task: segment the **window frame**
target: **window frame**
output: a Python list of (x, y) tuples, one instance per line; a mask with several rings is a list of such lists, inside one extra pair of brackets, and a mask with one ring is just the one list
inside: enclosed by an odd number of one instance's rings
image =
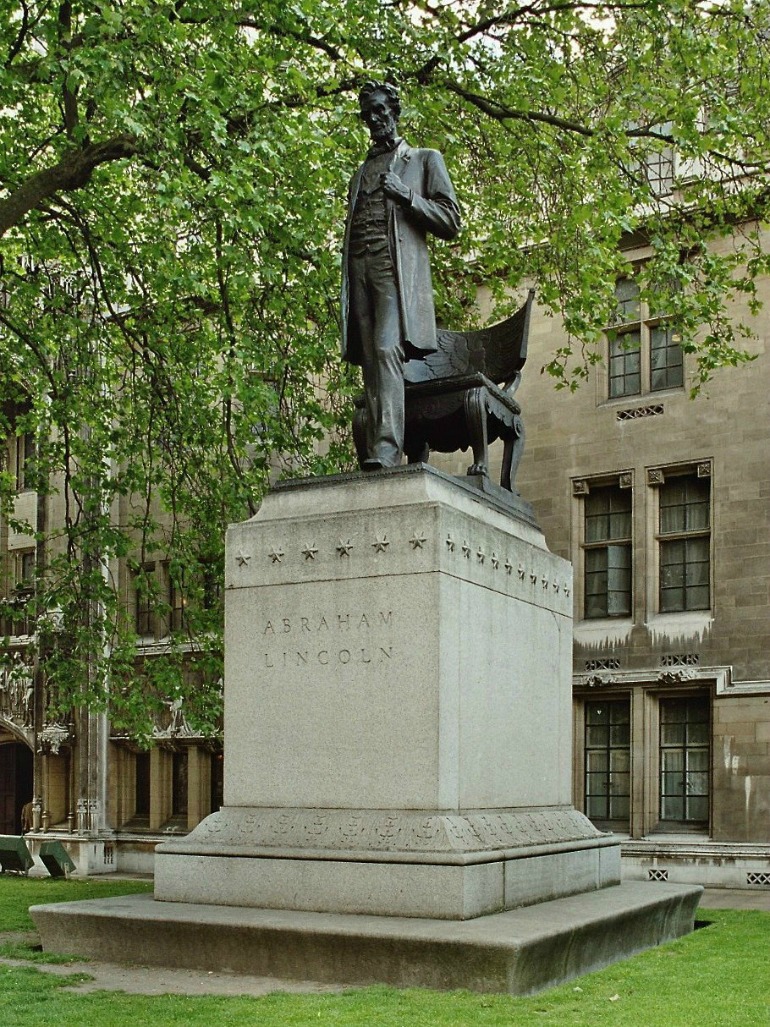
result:
[[(624, 833), (630, 831), (632, 795), (632, 708), (631, 699), (628, 695), (597, 698), (586, 698), (583, 703), (583, 745), (582, 778), (583, 810), (590, 820), (601, 829), (618, 831)], [(608, 715), (607, 722), (608, 733), (606, 746), (590, 742), (591, 728), (599, 725), (589, 724), (590, 708), (606, 707)], [(607, 757), (607, 770), (590, 770), (592, 753), (605, 753)], [(627, 727), (627, 737), (623, 744), (613, 743), (612, 728)], [(606, 790), (603, 794), (592, 790), (590, 778), (606, 777)], [(613, 753), (625, 753), (627, 770), (623, 771), (613, 766)], [(606, 798), (603, 816), (596, 816), (592, 807), (592, 800)], [(613, 791), (613, 780), (626, 777), (626, 791)], [(622, 816), (612, 816), (619, 811), (612, 800), (626, 800), (626, 813)], [(623, 706), (626, 716), (625, 720), (613, 723), (612, 714), (619, 711)]]
[(175, 577), (169, 562), (163, 564), (163, 570), (165, 582), (166, 598), (168, 609), (167, 625), (168, 629), (167, 634), (177, 634), (186, 630), (187, 625), (186, 620), (187, 599), (181, 583)]
[[(610, 402), (626, 401), (645, 396), (684, 389), (684, 353), (678, 341), (674, 338), (670, 315), (652, 309), (648, 301), (641, 297), (640, 290), (633, 275), (618, 279), (615, 289), (617, 299), (616, 316), (605, 331), (607, 343), (606, 360), (606, 397)], [(613, 382), (638, 379), (638, 387), (614, 391)], [(666, 346), (654, 346), (653, 341), (663, 331), (667, 340)], [(662, 366), (655, 366), (654, 352), (664, 354)], [(666, 380), (661, 384), (654, 384), (656, 375), (662, 371)], [(625, 297), (620, 295), (625, 282), (633, 287)], [(671, 380), (672, 372), (679, 370), (675, 381)]]
[[(711, 807), (713, 787), (712, 772), (712, 704), (708, 693), (672, 694), (657, 696), (658, 727), (657, 748), (657, 798), (658, 820), (655, 830), (664, 833), (692, 832), (697, 833), (708, 832), (711, 819)], [(683, 720), (685, 729), (682, 743), (663, 743), (664, 727), (678, 722), (664, 719), (664, 710), (675, 703), (690, 705), (697, 703), (705, 708), (705, 718), (698, 721)], [(691, 770), (692, 775), (705, 775), (705, 790), (694, 793), (689, 790), (688, 783), (690, 772), (688, 756), (696, 754), (705, 754), (705, 766)], [(684, 817), (666, 816), (666, 799), (681, 798)], [(682, 785), (679, 791), (664, 792), (664, 778), (682, 773)], [(683, 754), (683, 771), (672, 769), (665, 757), (666, 753), (673, 753), (679, 751)], [(705, 726), (705, 741), (694, 741), (688, 746), (689, 726)], [(689, 800), (703, 800), (705, 816), (687, 816)]]
[(34, 473), (34, 465), (36, 457), (36, 438), (34, 432), (25, 432), (15, 437), (14, 452), (14, 470), (16, 493), (34, 491), (29, 479)]
[[(141, 640), (153, 640), (157, 638), (158, 622), (156, 605), (157, 595), (156, 564), (152, 562), (143, 564), (140, 570), (133, 575), (134, 605), (134, 626), (137, 637)], [(144, 583), (140, 584), (140, 579), (144, 579)]]
[[(714, 791), (714, 681), (706, 674), (696, 682), (661, 689), (654, 676), (643, 677), (636, 672), (621, 672), (597, 692), (596, 685), (576, 675), (573, 703), (574, 755), (572, 767), (575, 804), (599, 829), (610, 830), (633, 839), (680, 834), (708, 836), (712, 830)], [(587, 709), (590, 704), (621, 701), (628, 702), (630, 711), (629, 812), (629, 822), (595, 820), (589, 813), (586, 776), (586, 757), (588, 736), (586, 731)], [(689, 702), (695, 700), (703, 703), (709, 720), (701, 738), (693, 748), (709, 753), (698, 767), (692, 768), (694, 774), (706, 774), (700, 783), (706, 789), (693, 797), (703, 800), (707, 819), (677, 820), (663, 817), (662, 776), (667, 761), (661, 755), (661, 725), (665, 720), (665, 704), (673, 700)]]
[[(582, 619), (586, 621), (628, 619), (633, 617), (634, 605), (634, 501), (630, 478), (624, 483), (625, 475), (585, 484), (581, 509), (582, 605)], [(602, 517), (607, 518), (607, 532), (605, 537), (590, 537), (589, 519), (594, 517), (597, 521)], [(603, 493), (610, 498), (605, 512), (592, 513), (588, 510), (593, 498)], [(623, 534), (613, 534), (612, 521), (620, 515), (627, 517), (628, 531)], [(603, 594), (591, 589), (588, 582), (591, 577), (601, 579), (602, 574), (606, 576), (606, 586)], [(612, 499), (623, 496), (628, 493), (628, 509), (612, 509)], [(589, 612), (590, 604), (601, 594), (604, 598), (604, 608), (599, 612)], [(612, 587), (613, 571), (615, 582), (627, 577), (627, 583), (624, 588)], [(594, 559), (594, 554), (606, 555), (603, 569)], [(626, 601), (620, 604), (611, 602), (611, 596), (624, 596)], [(625, 563), (620, 562), (621, 553), (625, 556)]]
[[(713, 535), (713, 506), (710, 467), (707, 475), (689, 466), (659, 473), (655, 519), (655, 534), (657, 569), (656, 582), (656, 606), (658, 614), (703, 613), (712, 610), (713, 596), (712, 541)], [(682, 482), (686, 486), (697, 482), (706, 500), (687, 502), (686, 493), (684, 503), (677, 504), (684, 510), (684, 526), (663, 530), (664, 510), (676, 508), (676, 504), (663, 504), (668, 490)], [(706, 507), (706, 526), (687, 526), (690, 511), (695, 511), (699, 507)], [(682, 605), (673, 606), (664, 599), (664, 592), (671, 596), (675, 590), (682, 590), (684, 598)], [(681, 567), (677, 582), (666, 584), (666, 569)], [(664, 559), (665, 552), (673, 552), (676, 545), (684, 550), (682, 560)], [(706, 589), (706, 602), (690, 602), (688, 598), (701, 589)], [(688, 580), (693, 574), (696, 567), (706, 568), (705, 580)], [(705, 543), (705, 559), (688, 554), (692, 543), (701, 552)], [(669, 582), (673, 576), (668, 574)]]

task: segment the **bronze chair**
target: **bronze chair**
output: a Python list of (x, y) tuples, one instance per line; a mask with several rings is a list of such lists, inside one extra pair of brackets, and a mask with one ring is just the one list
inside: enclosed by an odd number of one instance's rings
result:
[[(479, 331), (457, 332), (439, 329), (437, 335), (438, 349), (423, 360), (409, 360), (404, 366), (405, 388), (405, 434), (404, 449), (409, 463), (427, 462), (431, 450), (442, 452), (472, 449), (473, 461), (467, 471), (467, 475), (488, 475), (488, 443), (500, 438), (504, 443), (500, 486), (513, 492), (515, 477), (522, 454), (525, 438), (520, 406), (513, 397), (521, 379), (521, 371), (526, 360), (530, 317), (534, 294), (531, 289), (524, 305), (507, 320)], [(364, 398), (362, 394), (354, 399), (353, 434), (360, 466), (366, 457), (366, 414)]]

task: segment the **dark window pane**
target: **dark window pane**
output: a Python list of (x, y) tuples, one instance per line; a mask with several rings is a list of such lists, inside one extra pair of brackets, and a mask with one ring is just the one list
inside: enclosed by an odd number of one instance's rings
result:
[[(594, 487), (585, 502), (585, 539), (587, 548), (585, 552), (585, 617), (627, 616), (631, 611), (631, 595), (632, 585), (630, 540), (632, 527), (631, 491), (617, 486)], [(624, 545), (609, 544), (623, 539)]]
[(687, 802), (687, 817), (688, 821), (699, 822), (708, 822), (708, 796), (695, 796), (689, 798)]
[(681, 347), (678, 342), (674, 340), (673, 330), (667, 326), (655, 326), (650, 329), (651, 390), (656, 391), (664, 389), (680, 387), (683, 385), (683, 359)]
[(610, 339), (609, 381), (610, 385), (610, 397), (618, 397), (641, 394), (641, 337), (639, 332), (625, 332)]
[[(679, 748), (668, 749), (664, 748), (660, 755), (662, 772), (673, 780), (684, 772), (684, 742), (682, 741)], [(670, 788), (665, 791), (671, 791)]]
[(633, 278), (622, 278), (616, 284), (615, 292), (617, 301), (616, 308), (615, 323), (625, 323), (638, 321), (640, 316), (640, 287)]
[(706, 533), (710, 524), (710, 490), (708, 482), (693, 476), (683, 476), (667, 481), (660, 491), (659, 531), (661, 535), (681, 535), (678, 539), (660, 540), (660, 607), (663, 612), (708, 609), (710, 605), (710, 538)]
[(687, 735), (688, 743), (693, 745), (700, 744), (707, 744), (709, 740), (709, 724), (707, 720), (706, 722), (695, 723), (687, 725)]
[(661, 724), (661, 745), (683, 745), (685, 738), (685, 725), (680, 723)]
[(585, 708), (585, 776), (586, 814), (596, 820), (628, 820), (630, 807), (630, 749), (628, 735), (628, 728), (630, 721), (630, 703), (626, 700), (611, 700), (599, 703), (588, 703)]
[[(609, 768), (609, 754), (604, 748), (596, 751), (590, 751), (586, 753), (586, 768), (589, 773), (599, 773), (606, 774)], [(597, 744), (593, 740), (591, 744)], [(593, 735), (592, 739), (597, 736)]]
[(139, 815), (148, 815), (150, 811), (150, 752), (138, 752), (135, 757), (135, 813)]
[(631, 493), (629, 489), (621, 489), (617, 486), (593, 487), (585, 502), (586, 542), (629, 539), (631, 534)]
[(660, 719), (662, 723), (682, 723), (686, 722), (687, 716), (687, 707), (686, 700), (669, 699), (661, 704), (660, 711)]
[(624, 738), (619, 738), (611, 732), (611, 744), (613, 747), (610, 752), (610, 769), (612, 774), (626, 773), (630, 772), (630, 740), (627, 733)]
[(586, 803), (586, 814), (590, 819), (599, 820), (607, 819), (607, 801), (605, 797), (587, 796)]
[(666, 795), (662, 797), (661, 804), (661, 820), (671, 820), (680, 821), (684, 820), (684, 801), (682, 797)]
[(592, 513), (587, 508), (585, 521), (586, 525), (586, 543), (608, 540), (609, 536), (609, 515), (606, 513)]
[(609, 819), (616, 820), (624, 820), (628, 821), (630, 814), (630, 800), (628, 795), (619, 795), (610, 797)]
[(608, 724), (607, 703), (598, 703), (586, 704), (585, 710), (586, 720), (586, 724)]
[(172, 770), (172, 815), (183, 815), (187, 813), (188, 807), (188, 755), (187, 751), (173, 753)]
[(589, 725), (586, 729), (586, 742), (587, 746), (607, 746), (609, 742), (609, 724), (604, 726), (596, 725)]
[[(613, 746), (627, 746), (630, 741), (630, 725), (627, 723), (623, 724), (613, 724), (610, 728), (610, 741)], [(628, 769), (618, 765), (617, 769)]]
[[(688, 732), (688, 737), (687, 768), (688, 776), (693, 774), (704, 773), (708, 771), (709, 754), (707, 747), (695, 748), (696, 745), (703, 745), (700, 742), (696, 743), (692, 740), (691, 732)], [(697, 791), (701, 789), (694, 789)]]
[(661, 820), (671, 820), (686, 823), (706, 823), (708, 818), (710, 758), (708, 731), (709, 717), (709, 699), (700, 696), (680, 699), (660, 700), (660, 786)]

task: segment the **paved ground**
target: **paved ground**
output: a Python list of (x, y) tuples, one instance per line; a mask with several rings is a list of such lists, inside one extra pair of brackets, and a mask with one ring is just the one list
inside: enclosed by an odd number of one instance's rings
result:
[(770, 912), (770, 888), (754, 889), (732, 889), (706, 888), (700, 903), (700, 908), (725, 908), (747, 910), (758, 910)]
[(260, 996), (275, 992), (322, 994), (343, 991), (344, 987), (313, 982), (220, 973), (121, 965), (108, 963), (84, 962), (70, 963), (65, 965), (36, 963), (20, 960), (0, 959), (0, 965), (33, 968), (41, 972), (62, 976), (85, 973), (91, 979), (65, 989), (80, 994), (97, 991), (120, 991), (131, 994), (155, 995), (168, 994), (237, 996), (241, 995)]
[[(0, 965), (33, 967), (39, 971), (59, 975), (86, 974), (90, 979), (67, 989), (80, 993), (104, 990), (149, 995), (170, 994), (235, 996), (239, 995), (260, 996), (276, 991), (318, 994), (343, 991), (343, 986), (327, 985), (314, 982), (185, 970), (164, 969), (153, 967), (127, 966), (98, 962), (81, 962), (62, 965), (35, 963), (20, 960), (0, 959)], [(727, 908), (770, 911), (770, 889), (706, 889), (700, 904), (703, 909)], [(27, 935), (27, 940), (34, 943), (36, 935)], [(0, 935), (0, 942), (7, 938)]]

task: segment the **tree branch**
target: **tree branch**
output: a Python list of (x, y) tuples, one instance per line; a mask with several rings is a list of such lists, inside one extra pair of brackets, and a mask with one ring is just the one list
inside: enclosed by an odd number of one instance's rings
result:
[[(62, 84), (62, 99), (65, 128), (69, 137), (73, 137), (79, 118), (77, 100), (77, 90), (69, 87), (67, 76), (65, 72)], [(72, 35), (71, 31), (72, 11), (72, 6), (69, 0), (65, 0), (59, 7), (58, 18), (60, 42), (63, 49), (67, 54), (72, 48)]]
[(493, 119), (502, 122), (509, 120), (516, 120), (548, 124), (585, 137), (592, 137), (596, 134), (595, 130), (579, 123), (567, 120), (554, 115), (541, 112), (511, 108), (499, 102), (469, 91), (453, 80), (445, 79), (441, 84), (446, 88), (474, 106)]
[(121, 135), (101, 143), (91, 144), (67, 152), (57, 164), (32, 174), (26, 181), (8, 196), (0, 201), (0, 237), (17, 224), (30, 210), (38, 208), (47, 200), (57, 193), (78, 190), (88, 184), (95, 169), (101, 164), (132, 157), (138, 152), (137, 142), (131, 135)]

